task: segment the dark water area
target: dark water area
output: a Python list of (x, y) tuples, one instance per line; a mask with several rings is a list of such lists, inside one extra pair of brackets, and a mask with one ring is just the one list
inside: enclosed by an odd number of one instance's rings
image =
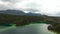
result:
[(42, 24), (32, 24), (20, 27), (15, 27), (15, 25), (9, 27), (1, 26), (0, 27), (0, 34), (56, 34), (56, 33), (49, 31), (48, 28), (49, 24), (44, 24), (40, 23)]

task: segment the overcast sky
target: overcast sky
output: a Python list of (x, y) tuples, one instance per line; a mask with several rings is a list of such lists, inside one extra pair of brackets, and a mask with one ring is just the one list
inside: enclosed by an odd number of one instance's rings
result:
[[(30, 9), (31, 9), (36, 12), (35, 10), (39, 10), (39, 11), (37, 11), (37, 13), (39, 12), (39, 13), (46, 14), (46, 15), (60, 15), (60, 0), (0, 0), (0, 10), (5, 10), (5, 9), (18, 9), (18, 10), (21, 10), (21, 9), (28, 10), (24, 12), (27, 12), (30, 11)], [(34, 9), (36, 9), (34, 10)]]

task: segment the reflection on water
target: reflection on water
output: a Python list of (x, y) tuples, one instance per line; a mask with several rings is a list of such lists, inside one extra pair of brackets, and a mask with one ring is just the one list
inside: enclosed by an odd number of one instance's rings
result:
[[(15, 27), (14, 25), (10, 27), (0, 27), (0, 34), (55, 34), (55, 33), (48, 31), (47, 27), (49, 26), (46, 24), (31, 24), (26, 26), (20, 27)], [(3, 28), (4, 28), (4, 29), (3, 30)], [(2, 30), (1, 31), (1, 29), (2, 29)]]

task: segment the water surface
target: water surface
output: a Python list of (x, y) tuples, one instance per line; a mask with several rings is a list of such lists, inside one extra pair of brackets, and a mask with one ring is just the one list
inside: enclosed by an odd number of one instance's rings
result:
[(48, 31), (47, 26), (48, 28), (48, 24), (31, 24), (29, 25), (28, 25), (20, 27), (15, 27), (14, 25), (10, 27), (8, 27), (0, 26), (0, 34), (56, 34), (54, 32)]

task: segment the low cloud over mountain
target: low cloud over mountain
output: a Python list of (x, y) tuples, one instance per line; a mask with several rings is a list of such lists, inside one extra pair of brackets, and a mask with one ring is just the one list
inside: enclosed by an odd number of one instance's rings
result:
[(33, 12), (25, 13), (24, 11), (20, 10), (0, 10), (0, 13), (7, 14), (18, 15), (23, 15), (34, 16), (40, 16), (42, 14), (31, 13)]

